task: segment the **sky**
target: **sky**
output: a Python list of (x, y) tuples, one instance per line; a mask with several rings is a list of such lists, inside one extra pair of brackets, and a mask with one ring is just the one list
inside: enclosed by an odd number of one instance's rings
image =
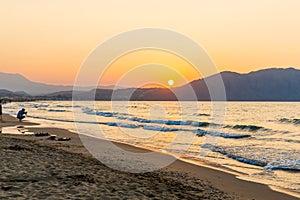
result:
[[(0, 0), (0, 72), (19, 73), (33, 81), (54, 84), (72, 85), (82, 64), (92, 51), (101, 43), (120, 33), (140, 28), (150, 27), (172, 30), (187, 36), (204, 48), (217, 67), (218, 71), (233, 71), (243, 73), (271, 67), (292, 67), (300, 69), (300, 0), (191, 0), (187, 1), (179, 0), (112, 0), (108, 1), (92, 0)], [(157, 51), (141, 50), (116, 59), (110, 68), (105, 72), (101, 78), (100, 84), (105, 85), (116, 84), (131, 69), (131, 75), (121, 81), (123, 85), (140, 85), (146, 80), (168, 84), (172, 79), (175, 86), (182, 84), (184, 80), (189, 81), (200, 78), (200, 74), (190, 65), (177, 56)], [(159, 72), (157, 64), (166, 65)], [(154, 63), (157, 65), (151, 67), (148, 63)]]

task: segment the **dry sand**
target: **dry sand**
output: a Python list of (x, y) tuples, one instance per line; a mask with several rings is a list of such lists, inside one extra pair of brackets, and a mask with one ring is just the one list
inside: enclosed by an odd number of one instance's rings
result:
[[(268, 186), (260, 184), (237, 179), (234, 175), (208, 168), (191, 164), (178, 160), (169, 166), (158, 171), (140, 174), (130, 173), (114, 170), (104, 165), (96, 159), (84, 148), (78, 135), (63, 129), (51, 128), (29, 128), (32, 123), (26, 122), (20, 123), (10, 116), (4, 114), (4, 123), (0, 123), (0, 127), (6, 126), (21, 125), (26, 126), (31, 132), (46, 132), (50, 134), (54, 134), (60, 137), (70, 137), (71, 141), (57, 141), (47, 140), (48, 136), (42, 137), (36, 137), (32, 135), (14, 135), (2, 133), (0, 137), (0, 154), (1, 159), (0, 174), (0, 199), (112, 199), (230, 199), (243, 199), (282, 200), (299, 199), (297, 198), (271, 190)], [(125, 144), (118, 143), (114, 143), (127, 151), (139, 153), (149, 152), (150, 151)], [(119, 155), (114, 155), (114, 151), (109, 153), (106, 152), (102, 155), (114, 160), (120, 159)], [(159, 154), (160, 159), (168, 159), (169, 155)], [(97, 140), (96, 142), (105, 147), (105, 141)], [(91, 140), (96, 141), (92, 137)]]

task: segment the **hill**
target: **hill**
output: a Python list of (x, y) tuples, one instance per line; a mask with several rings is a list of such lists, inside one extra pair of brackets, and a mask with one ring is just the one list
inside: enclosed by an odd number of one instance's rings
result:
[[(282, 69), (284, 68), (271, 68), (252, 72), (245, 74), (241, 74), (234, 72), (225, 71), (220, 73), (224, 83), (227, 99), (229, 101), (300, 101), (300, 70), (292, 68)], [(77, 91), (77, 96), (78, 100), (94, 100), (93, 94), (95, 94), (95, 100), (111, 100), (112, 94), (114, 100), (129, 100), (127, 99), (138, 101), (172, 101), (177, 100), (176, 97), (170, 89), (156, 88), (130, 88), (113, 90), (108, 87), (108, 88), (85, 91)], [(72, 100), (72, 86), (55, 86), (32, 82), (28, 80), (20, 75), (11, 75), (0, 73), (0, 88), (5, 88), (9, 87), (14, 89), (11, 91), (19, 91), (32, 92), (29, 94), (39, 94), (43, 91), (43, 95), (39, 95), (39, 98), (52, 99), (57, 99)], [(190, 86), (194, 89), (198, 101), (205, 101), (210, 100), (209, 92), (206, 83), (209, 82), (213, 83), (217, 75), (213, 75), (206, 78), (193, 81), (188, 85), (186, 85), (172, 89), (183, 98), (179, 100), (192, 100), (187, 93)], [(15, 95), (28, 95), (27, 93), (17, 92), (11, 92)], [(8, 82), (12, 82), (16, 84), (7, 85)], [(6, 81), (1, 78), (6, 77)], [(46, 90), (48, 94), (44, 94)], [(11, 79), (7, 80), (9, 76)]]
[[(300, 70), (292, 68), (283, 69), (281, 68), (271, 68), (248, 73), (246, 74), (241, 74), (233, 72), (221, 72), (220, 74), (223, 80), (226, 92), (227, 100), (230, 101), (300, 101)], [(208, 91), (206, 86), (205, 81), (210, 81), (214, 78), (214, 74), (213, 76), (191, 82), (191, 85), (195, 90), (199, 100), (210, 100)], [(179, 89), (184, 90), (188, 87), (184, 86)]]

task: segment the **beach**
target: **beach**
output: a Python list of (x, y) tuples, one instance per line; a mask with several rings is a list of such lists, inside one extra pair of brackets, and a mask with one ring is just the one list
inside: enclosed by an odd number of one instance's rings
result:
[[(267, 185), (241, 180), (234, 175), (203, 166), (195, 165), (179, 160), (160, 170), (146, 173), (132, 173), (124, 172), (112, 169), (103, 164), (92, 156), (85, 148), (77, 134), (61, 128), (45, 127), (39, 127), (35, 124), (27, 121), (19, 122), (13, 117), (8, 115), (4, 115), (3, 123), (0, 123), (1, 127), (10, 126), (24, 126), (24, 130), (34, 133), (47, 133), (50, 135), (54, 134), (59, 138), (71, 138), (67, 141), (48, 140), (49, 136), (42, 136), (38, 137), (28, 134), (6, 134), (3, 130), (0, 139), (1, 166), (0, 171), (0, 199), (7, 199), (100, 199), (219, 199), (262, 199), (266, 200), (270, 199), (290, 200), (298, 198), (276, 191), (270, 189)], [(148, 150), (125, 144), (113, 142), (115, 145), (127, 151), (138, 153), (150, 152)], [(119, 159), (119, 155), (116, 155), (112, 152), (106, 156), (115, 159)], [(160, 159), (167, 159), (171, 155), (160, 154)], [(96, 142), (100, 145), (105, 146), (105, 141), (97, 140)], [(95, 141), (95, 137), (91, 140)]]

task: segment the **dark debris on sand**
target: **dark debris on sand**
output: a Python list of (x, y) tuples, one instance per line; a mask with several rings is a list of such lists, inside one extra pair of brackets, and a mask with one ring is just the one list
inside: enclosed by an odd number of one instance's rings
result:
[(1, 159), (0, 176), (0, 199), (103, 199), (206, 199), (217, 200), (226, 199), (236, 199), (234, 195), (229, 195), (213, 187), (208, 183), (195, 178), (188, 177), (186, 174), (174, 172), (160, 171), (142, 174), (133, 174), (112, 170), (94, 159), (77, 154), (67, 152), (53, 148), (39, 145), (33, 142), (1, 137), (0, 140), (0, 155)]

